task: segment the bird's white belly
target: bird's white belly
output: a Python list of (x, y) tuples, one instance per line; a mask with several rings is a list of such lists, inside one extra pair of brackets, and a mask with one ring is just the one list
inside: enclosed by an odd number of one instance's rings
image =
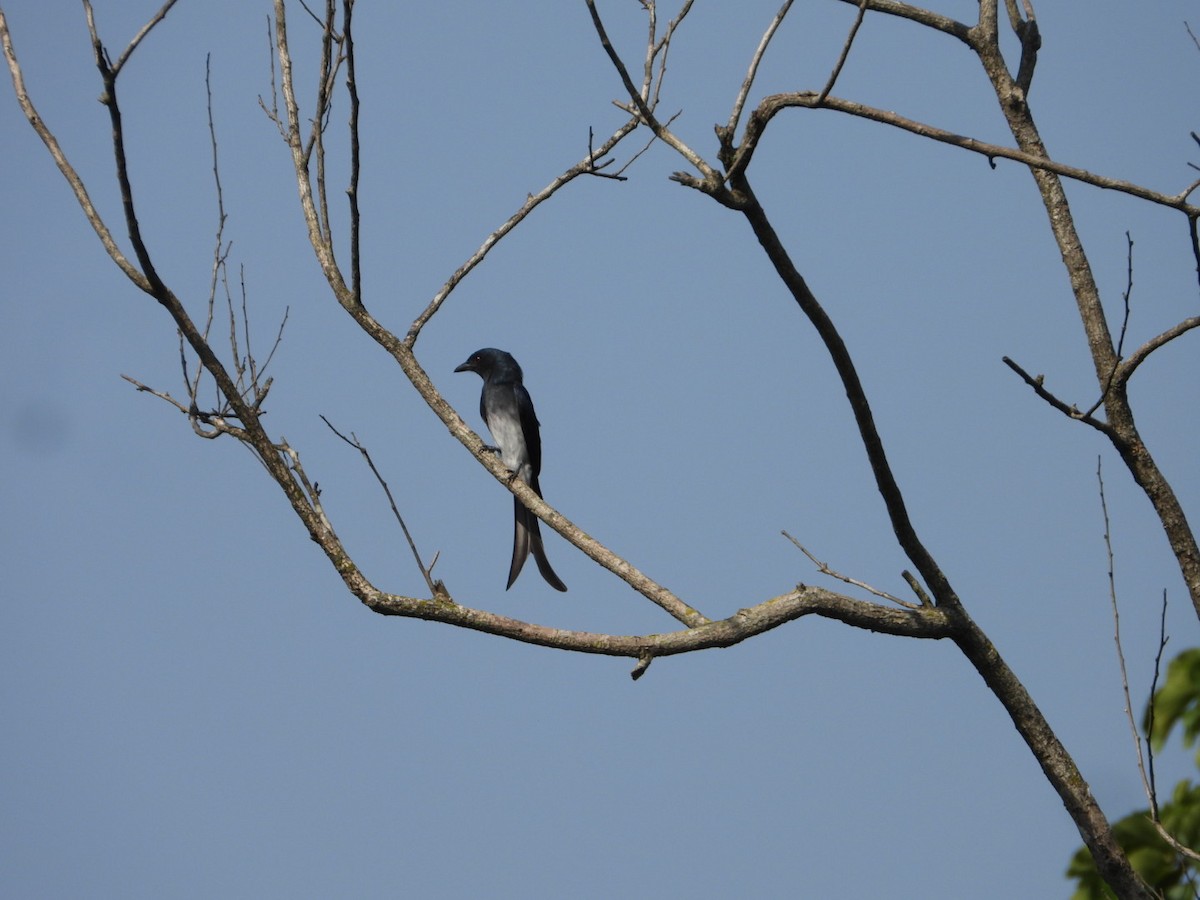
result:
[(496, 444), (500, 449), (500, 457), (505, 466), (515, 472), (519, 472), (528, 462), (524, 439), (518, 422), (512, 420), (507, 417), (500, 417), (496, 423), (488, 422), (489, 429)]

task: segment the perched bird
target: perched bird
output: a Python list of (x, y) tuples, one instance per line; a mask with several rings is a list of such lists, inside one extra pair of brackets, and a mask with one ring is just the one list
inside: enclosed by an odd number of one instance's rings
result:
[[(530, 396), (523, 384), (523, 373), (517, 361), (507, 352), (492, 348), (475, 351), (455, 372), (473, 371), (480, 375), (484, 381), (480, 403), (480, 413), (498, 447), (501, 462), (541, 497), (538, 479), (541, 467), (541, 447), (539, 425)], [(567, 587), (553, 570), (545, 554), (537, 517), (514, 496), (515, 521), (513, 553), (506, 590), (515, 582), (528, 556), (532, 552), (541, 575), (557, 591), (566, 591)]]

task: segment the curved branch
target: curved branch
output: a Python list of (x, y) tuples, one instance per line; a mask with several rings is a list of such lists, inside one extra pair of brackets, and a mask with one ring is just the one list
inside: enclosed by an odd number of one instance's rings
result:
[(441, 622), (554, 649), (641, 659), (683, 654), (705, 649), (729, 647), (807, 615), (819, 615), (874, 632), (937, 640), (953, 636), (953, 626), (946, 612), (931, 607), (918, 610), (890, 608), (810, 586), (799, 585), (795, 590), (739, 611), (726, 618), (674, 632), (641, 636), (615, 635), (565, 630), (538, 625), (448, 602), (441, 603), (369, 591), (360, 599), (374, 612)]
[[(971, 41), (971, 27), (949, 17), (896, 0), (867, 0), (866, 6), (869, 11), (878, 12), (905, 19), (941, 32), (953, 37), (969, 45)], [(857, 6), (862, 0), (839, 0), (844, 3)]]
[(817, 332), (835, 366), (851, 407), (879, 491), (884, 501), (893, 530), (899, 544), (925, 581), (939, 606), (958, 607), (960, 602), (944, 573), (920, 540), (910, 519), (904, 499), (890, 466), (864, 389), (851, 356), (834, 324), (794, 265), (744, 174), (739, 174), (731, 185), (745, 200), (742, 211), (780, 278)]
[[(219, 433), (231, 434), (248, 446), (281, 489), (309, 533), (334, 564), (347, 586), (356, 589), (355, 571), (323, 511), (316, 490), (304, 474), (297, 454), (284, 442), (275, 443), (261, 426), (259, 405), (267, 387), (255, 388), (253, 400), (243, 396), (237, 383), (193, 321), (181, 301), (159, 277), (140, 230), (125, 151), (123, 122), (116, 92), (117, 69), (109, 63), (109, 56), (99, 36), (89, 2), (84, 3), (96, 64), (105, 87), (101, 99), (108, 110), (112, 127), (112, 143), (126, 224), (142, 272), (121, 253), (90, 201), (85, 187), (29, 101), (2, 12), (0, 10), (0, 35), (18, 96), (26, 116), (55, 159), (112, 259), (134, 284), (157, 301), (171, 317), (185, 343), (196, 353), (202, 366), (209, 372), (240, 426), (231, 426), (221, 414), (209, 416), (179, 403), (162, 393), (153, 391), (187, 414), (197, 432), (206, 437)], [(165, 11), (144, 27), (121, 60), (125, 61)], [(196, 427), (199, 420), (211, 425), (216, 430), (208, 433)], [(139, 390), (147, 388), (134, 381)]]
[[(346, 287), (332, 254), (328, 233), (321, 228), (322, 219), (313, 202), (314, 185), (299, 137), (300, 114), (293, 87), (292, 69), (283, 0), (276, 0), (276, 40), (287, 121), (285, 137), (290, 148), (311, 243), (337, 299), (362, 330), (395, 359), (416, 390), (455, 436), (491, 474), (553, 530), (688, 627), (704, 625), (710, 620), (610, 550), (544, 502), (520, 480), (512, 479), (509, 470), (491, 453), (483, 451), (483, 443), (442, 396), (415, 357), (413, 347), (424, 325), (435, 315), (455, 287), (487, 254), (493, 246), (541, 203), (574, 178), (595, 171), (595, 161), (639, 126), (636, 116), (616, 131), (600, 148), (590, 153), (527, 202), (483, 243), (479, 250), (457, 270), (414, 322), (403, 341), (377, 321)], [(340, 546), (325, 548), (346, 578), (343, 567), (353, 565)], [(379, 592), (364, 581), (346, 582), (360, 599)], [(352, 57), (352, 38), (345, 29), (341, 38), (347, 57)], [(318, 170), (316, 190), (323, 193), (324, 173)], [(356, 122), (351, 122), (351, 142), (355, 141)], [(333, 27), (326, 21), (324, 40)], [(319, 108), (314, 118), (324, 114)]]
[(1125, 384), (1140, 365), (1154, 352), (1171, 341), (1200, 326), (1200, 316), (1194, 316), (1180, 322), (1151, 339), (1138, 348), (1118, 366), (1114, 376), (1114, 384)]
[(913, 120), (889, 111), (833, 96), (821, 98), (819, 93), (808, 91), (772, 95), (764, 98), (749, 119), (743, 139), (730, 170), (731, 175), (746, 168), (767, 124), (782, 110), (791, 108), (828, 109), (887, 125), (913, 134), (973, 152), (992, 160), (1002, 158), (1103, 189), (1116, 191), (1182, 212), (1192, 219), (1200, 216), (1200, 207), (1187, 203), (1187, 192), (1171, 195), (1149, 189), (1131, 182), (1095, 174), (1084, 169), (1057, 162), (1044, 155), (986, 142)]
[[(1119, 361), (1096, 282), (1077, 230), (1059, 171), (1048, 166), (1030, 164), (1030, 170), (1039, 191), (1051, 230), (1068, 276), (1103, 402), (1109, 437), (1133, 479), (1153, 506), (1178, 565), (1196, 614), (1200, 618), (1200, 547), (1180, 501), (1140, 434), (1124, 382), (1110, 383)], [(995, 35), (988, 41), (981, 41), (975, 49), (992, 86), (998, 104), (1020, 151), (1036, 160), (1049, 157), (1025, 97), (1007, 70)], [(1192, 221), (1198, 211), (1179, 202), (1165, 204), (1182, 211)], [(986, 8), (994, 20), (995, 0), (981, 2), (981, 26)], [(1162, 200), (1129, 191), (1157, 203)], [(1146, 354), (1137, 354), (1139, 364)]]
[(510, 470), (493, 453), (486, 450), (484, 442), (466, 423), (442, 396), (411, 350), (397, 337), (381, 325), (363, 307), (349, 310), (361, 328), (395, 359), (414, 388), (446, 426), (450, 433), (472, 453), (476, 460), (541, 520), (594, 561), (614, 574), (677, 620), (691, 627), (707, 624), (709, 619), (605, 546), (549, 505), (521, 480), (512, 478)]

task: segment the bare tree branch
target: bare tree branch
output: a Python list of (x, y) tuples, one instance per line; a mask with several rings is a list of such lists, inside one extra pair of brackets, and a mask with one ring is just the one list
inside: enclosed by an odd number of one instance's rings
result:
[[(988, 639), (968, 615), (940, 567), (922, 544), (909, 518), (903, 496), (893, 476), (864, 391), (846, 347), (831, 320), (793, 264), (752, 189), (745, 172), (766, 123), (777, 109), (789, 104), (813, 106), (820, 95), (808, 93), (767, 97), (752, 115), (739, 149), (732, 150), (732, 135), (719, 133), (729, 186), (736, 202), (722, 201), (744, 214), (779, 276), (824, 343), (848, 397), (870, 464), (898, 541), (930, 589), (938, 608), (955, 623), (953, 639), (1001, 702), (1074, 819), (1105, 880), (1124, 896), (1148, 898), (1152, 894), (1131, 867), (1114, 837), (1112, 829), (1066, 751), (1036, 705)], [(972, 30), (893, 0), (874, 0), (869, 8), (892, 13), (953, 34), (975, 49), (994, 86), (1023, 154), (1039, 165), (1049, 158), (1026, 115), (1023, 90), (1012, 82), (999, 53), (995, 0), (981, 0), (979, 23)], [(1079, 302), (1098, 371), (1110, 372), (1117, 361), (1079, 243), (1068, 245), (1067, 232), (1073, 230), (1065, 200), (1049, 173), (1030, 165), (1044, 195)], [(672, 179), (717, 197), (719, 192), (710, 180), (675, 172)], [(639, 102), (622, 65), (598, 25), (599, 36), (635, 105)], [(1134, 437), (1131, 418), (1120, 423), (1124, 436)], [(1109, 402), (1107, 412), (1122, 417), (1127, 410)], [(1024, 376), (1040, 392), (1044, 392), (1039, 381)], [(821, 98), (833, 109), (846, 106)], [(896, 125), (896, 116), (878, 115)]]
[(856, 16), (837, 60), (824, 86), (818, 94), (816, 100), (816, 105), (822, 105), (835, 85), (847, 59), (855, 38), (864, 19), (868, 0), (860, 0)]
[[(1008, 158), (1031, 169), (1068, 272), (1104, 402), (1084, 414), (1060, 401), (1009, 359), (1004, 361), (1052, 406), (1106, 434), (1156, 508), (1200, 615), (1200, 556), (1181, 508), (1138, 434), (1124, 386), (1131, 374), (1154, 350), (1200, 324), (1199, 316), (1170, 327), (1122, 361), (1125, 327), (1115, 345), (1060, 182), (1065, 177), (1174, 209), (1187, 216), (1200, 272), (1199, 208), (1187, 202), (1196, 185), (1173, 197), (1053, 162), (1042, 143), (1026, 101), (1041, 41), (1031, 1), (1004, 0), (1010, 26), (1022, 44), (1021, 59), (1014, 77), (1000, 50), (997, 0), (979, 0), (979, 21), (972, 27), (898, 0), (848, 0), (859, 12), (823, 91), (767, 96), (749, 116), (739, 146), (734, 135), (763, 56), (791, 3), (787, 0), (759, 43), (717, 150), (725, 175), (676, 136), (657, 114), (672, 37), (693, 4), (688, 0), (660, 37), (654, 0), (644, 0), (649, 25), (640, 87), (610, 42), (593, 0), (586, 1), (599, 40), (629, 97), (619, 105), (631, 116), (603, 145), (564, 172), (493, 232), (425, 307), (402, 340), (374, 319), (363, 306), (359, 236), (359, 113), (352, 25), (353, 0), (343, 0), (339, 33), (336, 0), (326, 0), (323, 17), (303, 6), (321, 30), (318, 75), (311, 120), (300, 118), (283, 0), (274, 0), (274, 46), (279, 58), (283, 113), (279, 112), (273, 74), (271, 116), (289, 147), (310, 244), (337, 301), (372, 340), (389, 353), (451, 434), (528, 509), (600, 565), (614, 573), (685, 626), (673, 633), (639, 636), (568, 631), (521, 621), (457, 604), (424, 565), (389, 490), (361, 443), (333, 431), (361, 452), (384, 489), (432, 595), (424, 599), (384, 593), (368, 580), (345, 551), (322, 505), (320, 491), (285, 438), (272, 439), (262, 426), (262, 401), (268, 387), (251, 352), (243, 283), (241, 339), (228, 278), (228, 255), (210, 99), (210, 126), (218, 199), (218, 226), (207, 320), (201, 330), (158, 274), (137, 217), (115, 82), (126, 61), (173, 5), (170, 1), (138, 32), (114, 65), (100, 38), (89, 2), (84, 8), (112, 128), (112, 142), (126, 225), (136, 264), (123, 256), (56, 142), (29, 101), (1, 12), (0, 37), (20, 104), (68, 181), (107, 251), (124, 273), (170, 314), (181, 335), (181, 362), (190, 395), (186, 404), (129, 378), (131, 384), (172, 404), (207, 439), (226, 433), (247, 446), (284, 492), (298, 516), (352, 593), (374, 612), (435, 621), (558, 649), (627, 657), (637, 661), (631, 675), (637, 679), (658, 656), (729, 646), (810, 614), (874, 631), (917, 638), (953, 640), (1001, 702), (1079, 828), (1104, 878), (1121, 896), (1149, 896), (1113, 838), (1108, 823), (1072, 760), (1019, 680), (968, 614), (943, 569), (917, 535), (852, 358), (834, 323), (796, 268), (747, 178), (748, 166), (771, 118), (785, 108), (825, 108), (888, 125), (995, 159)], [(900, 609), (803, 586), (714, 622), (592, 538), (510, 473), (439, 393), (413, 352), (421, 331), (464, 277), (533, 209), (579, 175), (599, 174), (600, 159), (643, 123), (694, 170), (671, 177), (744, 215), (782, 282), (818, 333), (838, 371), (898, 543), (918, 574), (902, 573), (921, 602), (914, 605), (842, 575), (814, 559), (821, 570), (898, 605)], [(976, 52), (1012, 133), (1016, 148), (987, 144), (830, 95), (867, 10), (895, 16), (953, 37)], [(325, 136), (343, 64), (350, 100), (349, 145), (350, 286), (337, 262), (327, 190)], [(217, 285), (225, 287), (233, 362), (224, 364), (210, 344)], [(214, 380), (217, 399), (212, 411), (200, 411), (196, 396), (204, 372)], [(200, 367), (190, 376), (185, 346), (197, 355)], [(1090, 415), (1103, 405), (1105, 422)]]
[(616, 52), (611, 43), (593, 0), (585, 0), (595, 29), (603, 47), (620, 76), (631, 101), (628, 108), (631, 113), (635, 112), (659, 139), (674, 149), (697, 169), (710, 182), (719, 183), (721, 179), (716, 170), (699, 155), (684, 143), (658, 120), (643, 94), (633, 83), (623, 61)]
[(114, 77), (118, 74), (124, 65), (143, 40), (158, 23), (162, 21), (178, 0), (168, 0), (137, 33), (112, 67)]
[(432, 576), (432, 570), (437, 561), (438, 553), (427, 567), (423, 561), (412, 536), (397, 506), (393, 495), (386, 481), (376, 467), (367, 448), (361, 443), (353, 432), (349, 438), (334, 426), (325, 415), (319, 416), (336, 436), (359, 452), (383, 490), (389, 502), (394, 516), (398, 522), (433, 600), (454, 603), (441, 581), (435, 581)]
[[(946, 16), (895, 0), (867, 0), (867, 10), (878, 12), (902, 18), (944, 33), (968, 44), (971, 40), (971, 27)], [(859, 5), (860, 0), (839, 0), (850, 5)]]
[(1123, 384), (1127, 382), (1137, 368), (1154, 352), (1175, 339), (1200, 326), (1200, 316), (1193, 316), (1180, 322), (1151, 339), (1138, 348), (1118, 366), (1114, 381), (1119, 384)]
[(783, 4), (764, 33), (750, 61), (749, 68), (737, 95), (725, 130), (730, 136), (734, 133), (739, 123), (743, 109), (757, 74), (757, 70), (772, 39), (792, 5), (793, 0), (786, 0)]
[[(1048, 167), (1030, 166), (1030, 171), (1041, 196), (1047, 220), (1068, 275), (1096, 377), (1104, 399), (1106, 433), (1133, 478), (1151, 502), (1170, 544), (1196, 613), (1200, 618), (1200, 547), (1177, 497), (1141, 436), (1123, 383), (1105, 392), (1109, 377), (1119, 362), (1099, 292), (1060, 177)], [(1036, 158), (1049, 156), (1019, 85), (1015, 85), (1007, 69), (994, 31), (995, 0), (982, 0), (979, 24), (986, 39), (978, 40), (974, 47), (1019, 150)], [(1174, 205), (1191, 218), (1196, 212)]]
[(120, 249), (100, 214), (94, 205), (82, 180), (67, 158), (57, 140), (37, 111), (26, 89), (23, 74), (12, 43), (4, 13), (0, 9), (0, 40), (12, 80), (17, 100), (27, 120), (43, 143), (73, 192), (86, 217), (108, 254), (127, 277), (141, 290), (149, 292), (149, 284), (146, 278), (128, 259)]
[(356, 302), (362, 305), (362, 292), (359, 197), (358, 190), (361, 160), (358, 123), (360, 103), (357, 88), (354, 49), (351, 27), (354, 0), (343, 0), (343, 29), (347, 71), (346, 84), (350, 100), (350, 117), (348, 128), (350, 151), (350, 183), (347, 191), (350, 206), (351, 288)]
[(895, 113), (833, 96), (824, 97), (818, 104), (819, 93), (809, 91), (771, 95), (763, 99), (750, 118), (733, 166), (738, 170), (745, 169), (767, 124), (781, 111), (793, 108), (826, 109), (869, 120), (984, 156), (990, 161), (1001, 158), (1017, 162), (1036, 170), (1042, 170), (1103, 189), (1122, 193), (1179, 211), (1191, 218), (1200, 217), (1200, 207), (1187, 203), (1188, 190), (1171, 196), (1134, 183), (1093, 173), (1087, 170), (1057, 162), (1047, 156), (982, 141), (910, 119)]
[(1040, 375), (1034, 377), (1009, 357), (1005, 356), (1001, 360), (1028, 384), (1039, 397), (1069, 418), (1083, 422), (1107, 435), (1111, 431), (1106, 423), (1096, 419), (1089, 413), (1082, 412), (1074, 405), (1068, 405), (1044, 387), (1044, 376)]
[(638, 668), (643, 671), (649, 665), (645, 658), (656, 658), (721, 647), (730, 647), (807, 615), (817, 615), (875, 632), (933, 639), (947, 638), (953, 633), (949, 618), (942, 610), (932, 609), (918, 611), (889, 608), (802, 584), (792, 591), (738, 612), (727, 618), (669, 633), (640, 636), (612, 635), (564, 630), (534, 625), (492, 613), (448, 603), (437, 603), (379, 593), (368, 595), (364, 601), (373, 611), (386, 615), (410, 616), (463, 627), (554, 649), (639, 659)]
[(1166, 828), (1161, 819), (1154, 774), (1154, 752), (1152, 744), (1154, 721), (1154, 698), (1161, 669), (1162, 656), (1168, 640), (1165, 629), (1167, 597), (1164, 589), (1160, 617), (1160, 634), (1147, 709), (1147, 731), (1144, 752), (1142, 738), (1137, 725), (1130, 693), (1127, 668), (1122, 646), (1119, 611), (1114, 573), (1114, 556), (1111, 537), (1109, 515), (1105, 495), (1101, 464), (1098, 457), (1097, 476), (1104, 526), (1104, 540), (1108, 565), (1108, 580), (1114, 627), (1114, 636), (1124, 699), (1125, 711), (1134, 744), (1136, 764), (1149, 807), (1150, 819), (1160, 837), (1178, 854), (1193, 861), (1200, 861), (1200, 854), (1183, 844)]
[(554, 179), (537, 193), (528, 195), (521, 207), (485, 239), (483, 243), (463, 264), (458, 267), (412, 324), (403, 342), (403, 346), (410, 351), (414, 348), (421, 331), (428, 322), (438, 311), (461, 281), (484, 260), (497, 243), (508, 234), (535, 209), (580, 175), (592, 174), (596, 161), (607, 155), (627, 136), (637, 129), (639, 122), (636, 117), (630, 119), (614, 132), (599, 148), (594, 150), (590, 147), (587, 155)]
[[(279, 56), (287, 122), (287, 138), (300, 191), (302, 212), (308, 225), (310, 241), (338, 301), (367, 335), (393, 357), (419, 394), (453, 434), (487, 470), (540, 519), (604, 568), (608, 569), (680, 622), (695, 627), (707, 623), (709, 619), (607, 548), (547, 504), (520, 479), (513, 479), (508, 469), (485, 449), (482, 441), (444, 399), (414, 355), (412, 346), (422, 328), (465, 274), (481, 260), (492, 246), (542, 201), (555, 193), (562, 185), (587, 172), (598, 155), (604, 155), (638, 126), (635, 118), (619, 129), (602, 147), (555, 180), (540, 195), (527, 201), (524, 207), (490, 237), (465, 266), (459, 270), (417, 320), (404, 341), (380, 324), (348, 291), (336, 264), (312, 197), (322, 190), (323, 173), (319, 169), (315, 187), (299, 137), (300, 113), (293, 86), (291, 57), (282, 0), (276, 0), (275, 44)], [(346, 583), (361, 600), (380, 593), (362, 577), (358, 576)], [(342, 33), (343, 45), (352, 43), (352, 36)], [(331, 546), (326, 552), (332, 554), (336, 552)]]
[(647, 49), (648, 59), (653, 63), (654, 58), (658, 59), (657, 75), (653, 79), (653, 91), (649, 90), (650, 81), (646, 82), (647, 92), (647, 100), (652, 110), (657, 108), (665, 78), (671, 44), (675, 33), (692, 8), (694, 0), (684, 0), (679, 11), (669, 22), (661, 37), (655, 40), (656, 30), (656, 18), (654, 14), (654, 0), (644, 0), (650, 11), (650, 21), (649, 26), (650, 36)]
[[(331, 242), (314, 199), (313, 185), (308, 165), (309, 155), (300, 139), (300, 115), (295, 93), (292, 62), (288, 42), (285, 5), (284, 0), (274, 0), (275, 32), (275, 43), (280, 65), (280, 82), (283, 95), (286, 124), (285, 139), (291, 151), (300, 194), (301, 207), (308, 230), (309, 239), (325, 277), (340, 304), (347, 308), (358, 305), (353, 292), (346, 284), (335, 258)], [(319, 134), (319, 120), (324, 111), (320, 110), (314, 116), (314, 142)]]
[(1102, 458), (1098, 457), (1096, 473), (1104, 529), (1103, 534), (1107, 563), (1107, 576), (1113, 622), (1114, 639), (1127, 719), (1130, 726), (1134, 745), (1137, 768), (1152, 811), (1157, 812), (1157, 799), (1146, 770), (1142, 741), (1137, 725), (1130, 693), (1127, 667), (1122, 644), (1119, 608), (1115, 580), (1115, 567), (1109, 515), (1102, 472)]
[(1025, 95), (1029, 93), (1041, 40), (1036, 18), (1030, 0), (1022, 0), (1022, 6), (1018, 7), (1016, 0), (1004, 0), (1009, 18), (1010, 26), (1020, 42), (1022, 49), (1016, 83)]
[(781, 533), (798, 548), (818, 569), (822, 573), (851, 585), (861, 588), (879, 597), (890, 601), (909, 609), (920, 609), (921, 605), (908, 602), (888, 593), (875, 588), (864, 582), (838, 572), (816, 557), (805, 547), (785, 530)]

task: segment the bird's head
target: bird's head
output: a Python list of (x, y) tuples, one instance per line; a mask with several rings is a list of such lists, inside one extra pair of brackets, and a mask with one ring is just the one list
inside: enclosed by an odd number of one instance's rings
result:
[(474, 371), (486, 380), (493, 374), (507, 374), (515, 375), (517, 381), (521, 379), (521, 370), (515, 359), (507, 352), (493, 348), (486, 348), (475, 351), (464, 363), (455, 368), (454, 372), (461, 372)]

